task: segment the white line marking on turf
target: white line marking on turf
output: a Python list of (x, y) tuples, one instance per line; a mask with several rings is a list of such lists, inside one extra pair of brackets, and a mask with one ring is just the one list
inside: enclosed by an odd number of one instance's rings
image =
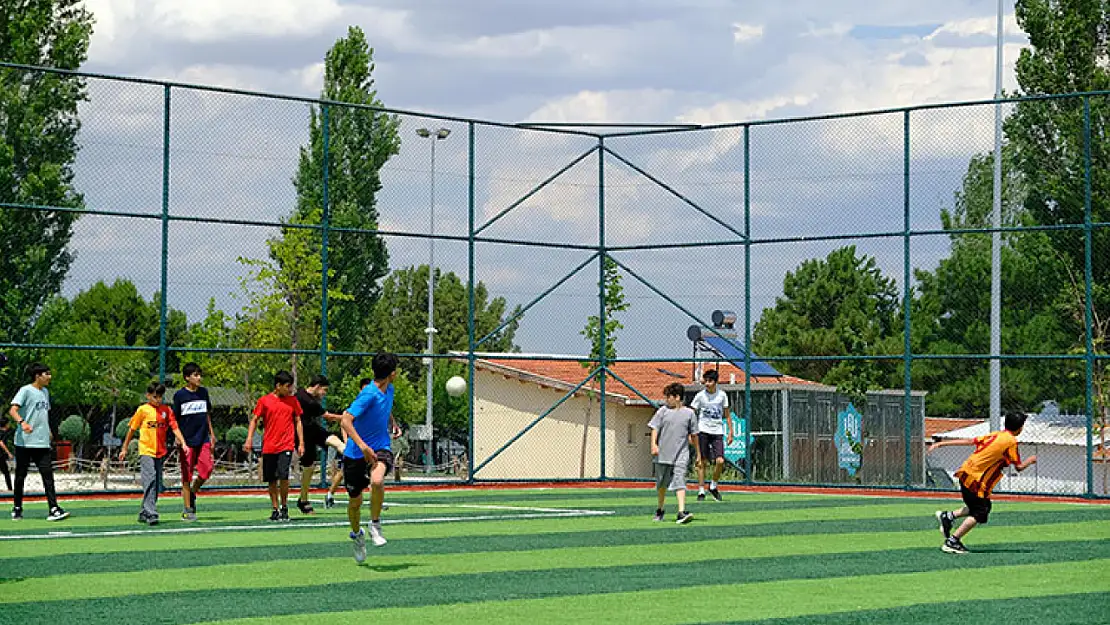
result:
[[(158, 534), (185, 534), (244, 531), (266, 529), (285, 529), (347, 527), (349, 522), (298, 522), (289, 523), (274, 523), (257, 525), (201, 526), (171, 528), (77, 532), (50, 532), (46, 534), (14, 535), (0, 535), (0, 541), (67, 538), (112, 537)], [(477, 521), (606, 516), (616, 514), (613, 510), (574, 510), (566, 509), (516, 508), (508, 506), (483, 506), (471, 505), (470, 508), (482, 508), (502, 510), (523, 510), (525, 514), (512, 514), (432, 517), (405, 519), (382, 519), (382, 525), (419, 524)], [(420, 504), (405, 504), (419, 508)]]

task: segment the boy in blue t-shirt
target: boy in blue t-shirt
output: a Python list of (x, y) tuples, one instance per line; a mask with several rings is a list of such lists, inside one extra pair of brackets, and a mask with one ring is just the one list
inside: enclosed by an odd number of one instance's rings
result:
[(387, 543), (381, 532), (380, 518), (384, 496), (384, 477), (392, 469), (393, 459), (391, 448), (390, 426), (394, 397), (393, 382), (397, 375), (398, 358), (393, 353), (378, 353), (372, 360), (374, 382), (366, 385), (342, 416), (340, 425), (348, 437), (343, 460), (344, 479), (349, 498), (348, 515), (351, 530), (350, 537), (354, 542), (354, 558), (359, 564), (366, 559), (366, 542), (365, 533), (360, 526), (361, 518), (362, 492), (369, 486), (371, 490), (371, 515), (370, 534), (374, 546), (381, 546)]

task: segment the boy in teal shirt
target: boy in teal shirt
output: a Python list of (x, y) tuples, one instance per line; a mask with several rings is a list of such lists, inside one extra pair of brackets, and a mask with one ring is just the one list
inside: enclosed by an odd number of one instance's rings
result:
[(52, 378), (50, 368), (35, 362), (27, 369), (32, 382), (21, 388), (11, 402), (9, 414), (16, 426), (15, 445), (16, 466), (12, 516), (12, 520), (21, 520), (23, 516), (22, 503), (26, 477), (31, 463), (37, 465), (49, 506), (48, 521), (58, 521), (67, 518), (69, 514), (58, 505), (55, 492), (52, 467), (51, 438), (49, 423), (50, 400), (47, 388)]

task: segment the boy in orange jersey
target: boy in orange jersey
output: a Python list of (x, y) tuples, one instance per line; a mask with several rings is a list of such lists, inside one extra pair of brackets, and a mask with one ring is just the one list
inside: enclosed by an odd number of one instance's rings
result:
[(152, 526), (158, 524), (159, 518), (156, 507), (166, 451), (167, 428), (172, 430), (179, 446), (184, 447), (185, 441), (179, 428), (172, 409), (162, 403), (166, 387), (159, 383), (151, 383), (147, 389), (148, 403), (139, 407), (130, 421), (129, 430), (119, 455), (119, 461), (125, 461), (128, 447), (135, 433), (139, 431), (140, 473), (144, 491), (143, 499), (138, 521)]
[[(991, 507), (990, 494), (1002, 476), (1005, 466), (1013, 466), (1020, 473), (1038, 460), (1034, 455), (1022, 463), (1016, 438), (1021, 433), (1027, 417), (1021, 413), (1010, 413), (1005, 416), (1005, 429), (972, 439), (954, 439), (934, 443), (928, 449), (929, 453), (942, 446), (965, 445), (974, 446), (975, 450), (954, 475), (960, 480), (963, 507), (955, 511), (937, 511), (936, 516), (945, 539), (941, 549), (947, 553), (964, 554), (969, 552), (960, 540), (977, 525), (987, 523)], [(952, 531), (955, 519), (967, 517), (956, 531)]]

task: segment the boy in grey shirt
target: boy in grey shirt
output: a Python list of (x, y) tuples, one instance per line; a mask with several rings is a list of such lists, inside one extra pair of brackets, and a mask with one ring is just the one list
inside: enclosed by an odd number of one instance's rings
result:
[(685, 509), (686, 475), (689, 458), (689, 444), (697, 445), (697, 418), (692, 409), (682, 406), (683, 386), (678, 383), (671, 383), (663, 389), (667, 406), (660, 407), (649, 423), (651, 430), (651, 453), (656, 457), (655, 465), (658, 506), (654, 517), (654, 521), (663, 521), (665, 494), (668, 489), (675, 491), (678, 504), (677, 524), (686, 524), (693, 518)]

